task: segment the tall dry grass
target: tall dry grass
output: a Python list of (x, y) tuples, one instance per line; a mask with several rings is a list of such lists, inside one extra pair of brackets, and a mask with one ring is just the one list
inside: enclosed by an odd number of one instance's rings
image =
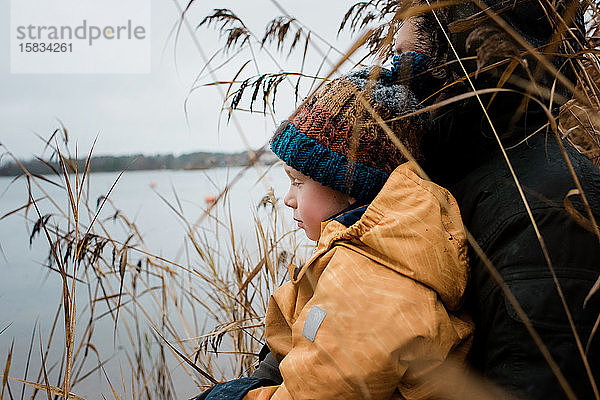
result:
[[(105, 194), (97, 198), (91, 198), (89, 163), (94, 148), (87, 154), (84, 171), (77, 170), (76, 154), (70, 154), (67, 130), (62, 126), (48, 142), (52, 155), (45, 162), (58, 161), (59, 168), (53, 175), (35, 176), (23, 166), (23, 175), (12, 184), (24, 183), (29, 197), (23, 205), (2, 215), (0, 220), (18, 213), (31, 225), (30, 241), (44, 241), (48, 247), (47, 270), (60, 278), (60, 298), (54, 315), (41, 315), (52, 322), (49, 331), (42, 331), (36, 322), (32, 328), (28, 355), (14, 354), (11, 346), (3, 369), (2, 398), (46, 397), (79, 398), (78, 391), (100, 375), (105, 383), (105, 394), (115, 398), (181, 398), (181, 389), (173, 383), (187, 380), (187, 394), (192, 386), (199, 392), (215, 382), (249, 373), (263, 344), (263, 318), (270, 293), (281, 284), (289, 262), (294, 262), (298, 246), (285, 221), (279, 214), (281, 210), (272, 190), (267, 190), (256, 210), (248, 209), (248, 217), (253, 218), (254, 238), (239, 238), (230, 208), (228, 186), (198, 220), (188, 220), (184, 215), (181, 201), (175, 191), (172, 200), (157, 192), (163, 203), (181, 222), (185, 230), (184, 262), (177, 262), (161, 256), (148, 248), (135, 222), (117, 207), (110, 197), (124, 170)], [(11, 369), (12, 359), (27, 357), (24, 376), (16, 376)], [(106, 345), (106, 335), (112, 331), (113, 349)], [(232, 184), (244, 174), (248, 165), (232, 180)], [(7, 325), (0, 333), (11, 332)]]

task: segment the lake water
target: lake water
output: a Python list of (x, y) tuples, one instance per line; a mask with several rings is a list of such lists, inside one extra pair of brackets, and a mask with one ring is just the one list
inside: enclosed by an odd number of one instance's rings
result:
[[(216, 196), (241, 172), (241, 168), (217, 169), (202, 171), (144, 171), (126, 172), (117, 183), (110, 196), (113, 203), (129, 220), (135, 223), (144, 241), (135, 245), (155, 255), (185, 265), (196, 263), (186, 242), (186, 225), (178, 213), (191, 223), (198, 223), (197, 231), (202, 232), (207, 243), (226, 248), (228, 236), (218, 232), (219, 220), (224, 227), (233, 226), (237, 242), (250, 257), (257, 251), (254, 217), (267, 220), (272, 213), (267, 209), (257, 207), (263, 197), (273, 188), (275, 197), (281, 199), (287, 189), (288, 180), (281, 167), (245, 169), (241, 179), (232, 185), (225, 202), (213, 209), (211, 218), (205, 216), (210, 196)], [(13, 359), (10, 376), (23, 379), (28, 351), (34, 326), (38, 327), (35, 336), (28, 379), (35, 380), (40, 366), (40, 341), (46, 346), (53, 320), (59, 307), (62, 287), (60, 276), (46, 267), (49, 247), (42, 231), (29, 245), (30, 234), (37, 217), (36, 209), (30, 208), (26, 219), (23, 210), (0, 221), (0, 243), (3, 253), (0, 257), (0, 331), (10, 324), (9, 328), (0, 335), (0, 368), (4, 369), (4, 364), (14, 339)], [(123, 386), (132, 369), (130, 361), (124, 356), (121, 330), (117, 340), (113, 336), (114, 323), (106, 317), (106, 323), (95, 324), (94, 343), (112, 381), (119, 382), (117, 392), (121, 398), (132, 398), (131, 384)], [(0, 216), (24, 204), (27, 200), (27, 189), (23, 178), (11, 184), (12, 178), (0, 178)], [(177, 398), (189, 398), (199, 391), (173, 354), (166, 355)], [(115, 398), (101, 372), (97, 371), (74, 387), (72, 391), (87, 398)], [(96, 173), (90, 175), (89, 190), (89, 204), (96, 206), (96, 199), (106, 194), (119, 173)], [(57, 334), (46, 362), (47, 368), (53, 368), (49, 375), (56, 377), (61, 368), (60, 364), (64, 326), (61, 313), (57, 327)], [(122, 236), (127, 234), (120, 223), (109, 218), (116, 211), (107, 203), (101, 213), (99, 219), (111, 235)], [(43, 182), (44, 189), (63, 211), (68, 209), (67, 197), (64, 190)], [(90, 293), (90, 285), (76, 284), (78, 304), (86, 304), (91, 296), (100, 297), (97, 293)], [(293, 229), (291, 215), (279, 200), (278, 205), (279, 218), (284, 222), (281, 229)], [(43, 198), (39, 203), (41, 214), (57, 213), (56, 208)], [(302, 241), (303, 233), (296, 236), (300, 244), (300, 252), (310, 252), (310, 243)], [(18, 397), (21, 392), (21, 385), (12, 382), (13, 396)], [(135, 257), (142, 258), (143, 254), (130, 252), (129, 264), (135, 264)], [(39, 188), (33, 188), (33, 196), (38, 199), (44, 196)], [(160, 320), (160, 310), (146, 318)], [(86, 309), (77, 311), (78, 316), (86, 316)], [(85, 327), (86, 321), (78, 320), (78, 324)], [(52, 219), (64, 221), (59, 215)], [(166, 199), (176, 211), (166, 204)], [(205, 328), (212, 328), (209, 321)], [(70, 228), (63, 223), (62, 229)]]

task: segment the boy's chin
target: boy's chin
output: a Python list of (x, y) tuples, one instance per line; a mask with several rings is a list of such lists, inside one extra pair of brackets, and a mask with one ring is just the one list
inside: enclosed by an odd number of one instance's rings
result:
[(307, 231), (306, 228), (303, 228), (305, 232), (306, 237), (310, 240), (314, 241), (318, 241), (320, 236), (320, 232), (317, 234), (312, 233), (312, 234)]

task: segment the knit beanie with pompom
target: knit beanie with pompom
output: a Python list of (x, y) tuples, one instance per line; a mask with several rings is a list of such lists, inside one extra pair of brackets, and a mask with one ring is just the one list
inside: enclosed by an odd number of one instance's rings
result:
[(358, 69), (333, 80), (325, 85), (296, 110), (293, 115), (278, 128), (270, 142), (272, 151), (288, 165), (321, 184), (347, 194), (362, 202), (371, 201), (380, 190), (393, 170), (407, 160), (373, 115), (373, 111), (382, 119), (415, 159), (421, 158), (420, 142), (428, 120), (425, 113), (404, 117), (420, 108), (420, 101), (413, 93), (413, 86), (426, 84), (427, 80), (424, 74), (426, 64), (422, 54), (415, 52), (408, 52), (395, 57), (392, 70), (376, 67)]

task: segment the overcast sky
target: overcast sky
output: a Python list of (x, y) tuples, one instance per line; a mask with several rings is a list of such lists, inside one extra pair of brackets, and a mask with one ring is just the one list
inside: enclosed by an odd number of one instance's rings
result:
[[(151, 0), (152, 17), (151, 30), (152, 65), (150, 74), (10, 74), (10, 0), (0, 0), (0, 12), (4, 28), (0, 37), (1, 56), (0, 79), (0, 142), (20, 158), (27, 158), (40, 153), (43, 146), (33, 132), (47, 138), (58, 125), (59, 118), (68, 128), (71, 141), (77, 143), (80, 153), (87, 152), (95, 136), (99, 135), (95, 154), (174, 153), (178, 154), (202, 150), (215, 151), (239, 151), (245, 148), (241, 133), (252, 148), (260, 147), (268, 140), (274, 128), (273, 120), (259, 115), (238, 114), (238, 124), (226, 123), (226, 117), (222, 116), (219, 130), (219, 115), (222, 99), (215, 87), (203, 87), (193, 92), (188, 99), (189, 127), (184, 114), (184, 101), (204, 63), (187, 30), (183, 29), (176, 46), (174, 36), (168, 36), (179, 16), (175, 0)], [(292, 15), (343, 50), (348, 50), (352, 39), (348, 34), (336, 39), (336, 32), (341, 19), (352, 1), (336, 1), (308, 0), (301, 1), (281, 0), (280, 4)], [(246, 22), (250, 29), (262, 37), (264, 28), (270, 19), (281, 14), (270, 0), (208, 2), (197, 0), (188, 17), (193, 27), (214, 8), (231, 8)], [(201, 28), (195, 34), (206, 55), (211, 56), (224, 42), (213, 29)], [(285, 88), (278, 98), (276, 121), (283, 120), (294, 107), (293, 96)], [(249, 57), (246, 52), (228, 62), (225, 68), (217, 73), (217, 80), (229, 80)], [(299, 69), (299, 53), (287, 59), (271, 47), (271, 51), (283, 62), (285, 70)], [(277, 72), (266, 51), (259, 51), (258, 61), (261, 72)], [(315, 72), (320, 57), (316, 49), (311, 49), (307, 71)], [(200, 83), (210, 83), (213, 77), (205, 74)], [(227, 58), (215, 58), (214, 66), (222, 64)], [(257, 72), (253, 63), (247, 68), (248, 74)], [(340, 57), (332, 52), (331, 63)], [(323, 51), (327, 48), (317, 42)]]

